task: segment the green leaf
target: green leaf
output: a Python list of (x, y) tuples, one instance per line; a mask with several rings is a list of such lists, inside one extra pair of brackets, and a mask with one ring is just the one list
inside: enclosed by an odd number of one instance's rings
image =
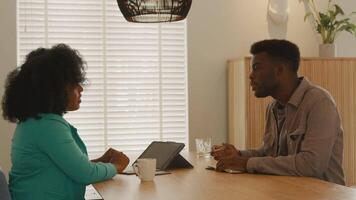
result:
[(336, 12), (335, 12), (331, 10), (330, 9), (327, 13), (329, 14), (327, 16), (329, 17), (330, 21), (334, 21), (336, 18)]
[(334, 4), (336, 13), (337, 16), (339, 14), (344, 15), (344, 12), (341, 8), (341, 7), (336, 4)]
[(314, 15), (310, 12), (306, 13), (304, 17), (304, 21), (306, 21), (308, 17)]
[(345, 30), (346, 31), (354, 35), (356, 32), (356, 25), (352, 24), (346, 24), (348, 25), (344, 25), (340, 27), (337, 31), (340, 32)]
[(329, 16), (322, 13), (319, 13), (320, 18), (320, 22), (321, 26), (325, 27), (329, 27), (329, 26), (331, 22), (330, 18)]
[(310, 1), (306, 1), (313, 10), (306, 13), (304, 17), (304, 21), (306, 21), (308, 17), (313, 16), (316, 31), (320, 34), (323, 41), (323, 43), (333, 43), (336, 37), (339, 32), (345, 31), (350, 33), (356, 37), (356, 25), (351, 20), (350, 16), (356, 14), (356, 11), (349, 14), (347, 18), (339, 17), (345, 15), (344, 11), (340, 6), (336, 4), (331, 4), (332, 0), (328, 0), (328, 7), (326, 11), (322, 12), (318, 11), (315, 5), (313, 0), (308, 0)]
[(339, 21), (336, 20), (334, 24), (334, 26), (338, 27), (337, 28), (342, 25), (350, 23), (347, 21), (351, 20), (348, 18), (344, 18), (346, 19), (343, 19)]

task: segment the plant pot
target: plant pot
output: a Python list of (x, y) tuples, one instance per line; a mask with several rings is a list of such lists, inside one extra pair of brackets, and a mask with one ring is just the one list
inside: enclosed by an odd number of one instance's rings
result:
[(319, 57), (336, 57), (336, 45), (334, 44), (320, 44), (319, 47)]

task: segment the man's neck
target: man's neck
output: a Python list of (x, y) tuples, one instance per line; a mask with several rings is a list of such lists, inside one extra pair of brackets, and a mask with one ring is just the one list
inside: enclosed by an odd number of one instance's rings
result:
[(281, 88), (279, 88), (275, 95), (272, 95), (272, 97), (282, 105), (286, 105), (296, 89), (299, 85), (301, 81), (302, 80), (297, 77), (286, 83), (282, 84)]

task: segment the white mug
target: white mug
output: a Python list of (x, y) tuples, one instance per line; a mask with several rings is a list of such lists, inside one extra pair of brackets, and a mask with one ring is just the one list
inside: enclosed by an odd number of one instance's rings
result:
[(136, 163), (133, 166), (133, 168), (136, 174), (141, 180), (142, 181), (152, 181), (154, 178), (156, 170), (156, 159), (152, 158), (143, 158), (141, 159), (137, 159)]

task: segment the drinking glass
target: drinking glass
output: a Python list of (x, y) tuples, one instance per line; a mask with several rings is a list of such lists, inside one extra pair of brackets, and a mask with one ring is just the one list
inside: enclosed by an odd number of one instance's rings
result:
[(197, 154), (199, 157), (202, 156), (208, 158), (210, 157), (211, 147), (212, 149), (211, 141), (211, 137), (206, 137), (208, 138), (196, 138), (195, 140), (196, 144), (196, 148)]

